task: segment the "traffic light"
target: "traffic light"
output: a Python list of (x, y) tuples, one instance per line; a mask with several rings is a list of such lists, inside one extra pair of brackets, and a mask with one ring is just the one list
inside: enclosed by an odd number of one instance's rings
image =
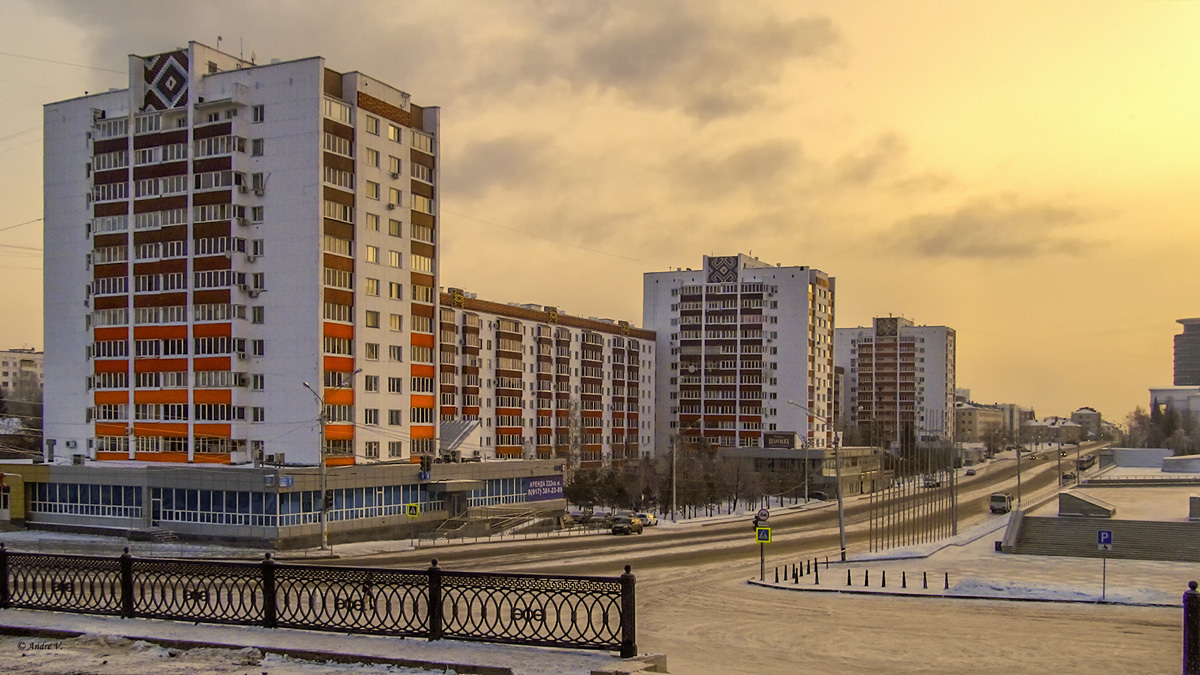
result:
[(326, 490), (321, 504), (321, 508), (322, 512), (326, 512), (330, 510), (332, 506), (333, 498), (333, 490)]
[(426, 473), (431, 472), (433, 460), (433, 457), (430, 455), (420, 455), (421, 471)]

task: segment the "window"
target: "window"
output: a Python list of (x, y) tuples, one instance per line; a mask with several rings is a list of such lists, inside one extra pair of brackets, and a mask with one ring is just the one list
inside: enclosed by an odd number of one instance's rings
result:
[(433, 349), (429, 347), (425, 347), (413, 345), (410, 349), (410, 357), (413, 362), (420, 363), (433, 363)]
[(431, 408), (410, 408), (410, 422), (418, 424), (428, 424), (433, 422), (433, 416), (434, 410)]
[(254, 105), (252, 108), (252, 123), (262, 123), (265, 119), (265, 110), (264, 105)]
[(434, 211), (434, 204), (433, 200), (420, 195), (412, 194), (412, 209), (427, 214), (433, 215)]
[(394, 268), (402, 268), (402, 256), (401, 252), (395, 251), (389, 251), (389, 265)]
[(373, 425), (379, 425), (379, 409), (364, 409), (364, 424)]
[(389, 188), (389, 203), (393, 204), (398, 206), (402, 204), (402, 191), (398, 189), (394, 188)]
[(367, 310), (365, 313), (365, 326), (368, 328), (379, 328), (379, 324), (380, 316), (378, 311)]
[(375, 135), (379, 135), (380, 131), (379, 127), (380, 125), (380, 120), (367, 114), (365, 123), (366, 131), (371, 134)]
[(398, 394), (403, 393), (402, 388), (403, 377), (388, 377), (388, 393)]
[(369, 180), (366, 183), (366, 198), (378, 200), (380, 197), (380, 184)]
[(388, 411), (389, 426), (403, 426), (403, 419), (402, 410), (392, 409)]
[(353, 318), (352, 306), (327, 302), (324, 305), (324, 318), (328, 320), (348, 323), (352, 322)]
[(377, 232), (380, 228), (380, 219), (378, 215), (368, 213), (366, 216), (366, 226), (368, 230)]
[(419, 332), (433, 333), (433, 319), (429, 317), (414, 315), (411, 319), (411, 330)]
[(252, 352), (253, 356), (258, 357), (265, 356), (265, 340), (259, 339), (253, 339), (251, 342)]
[(264, 139), (252, 139), (252, 156), (262, 156), (264, 153)]
[(380, 381), (378, 376), (364, 376), (364, 391), (369, 392), (378, 393), (379, 391)]
[(432, 137), (412, 129), (411, 134), (413, 148), (429, 154), (433, 154), (433, 144)]
[(261, 391), (265, 389), (265, 375), (261, 374), (252, 374), (251, 379), (251, 388), (255, 391)]
[(389, 282), (389, 298), (396, 300), (402, 300), (402, 284), (397, 283), (393, 282)]
[(410, 266), (413, 271), (431, 274), (433, 273), (433, 258), (415, 254), (410, 254)]
[(434, 301), (434, 289), (431, 287), (418, 284), (412, 284), (412, 295), (411, 300), (416, 302), (433, 303)]
[(260, 223), (263, 222), (264, 216), (264, 206), (255, 206), (251, 208), (251, 220), (256, 223)]
[(396, 142), (402, 142), (402, 130), (395, 125), (389, 124), (388, 132), (388, 136), (389, 140)]
[(401, 172), (402, 167), (400, 158), (393, 156), (389, 156), (389, 164), (388, 169), (390, 173), (396, 175), (397, 178)]
[(434, 183), (434, 177), (432, 168), (416, 163), (411, 163), (411, 170), (413, 178), (432, 184)]
[(389, 345), (389, 360), (395, 362), (403, 362), (403, 347), (399, 345)]
[(380, 155), (379, 151), (369, 148), (365, 148), (365, 162), (367, 166), (379, 167)]
[(343, 239), (326, 234), (323, 239), (325, 252), (345, 256), (352, 256), (352, 241), (347, 239)]
[(410, 234), (413, 239), (426, 242), (433, 243), (433, 228), (413, 223), (410, 226)]
[(253, 306), (251, 309), (251, 322), (255, 324), (260, 324), (264, 323), (265, 313), (265, 308), (262, 306)]
[(365, 281), (364, 291), (366, 295), (373, 296), (379, 296), (379, 280), (370, 278), (366, 278)]
[(252, 415), (251, 422), (265, 422), (265, 408), (261, 407), (251, 407)]
[(395, 314), (389, 314), (389, 328), (393, 331), (403, 331), (403, 315)]
[(365, 258), (366, 262), (371, 263), (378, 263), (378, 254), (379, 250), (377, 246), (366, 245)]
[(379, 360), (379, 344), (373, 343), (365, 343), (365, 350), (366, 353), (365, 358), (368, 360)]
[(403, 235), (402, 226), (402, 222), (394, 219), (389, 219), (389, 236), (402, 237)]
[(364, 444), (364, 449), (365, 457), (369, 459), (379, 459), (380, 445), (378, 441), (366, 441)]
[(400, 441), (388, 441), (388, 457), (402, 457), (402, 445)]

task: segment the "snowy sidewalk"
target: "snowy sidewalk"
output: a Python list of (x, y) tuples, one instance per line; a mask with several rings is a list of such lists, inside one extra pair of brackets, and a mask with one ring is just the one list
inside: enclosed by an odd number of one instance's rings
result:
[(276, 654), (318, 663), (336, 662), (346, 664), (388, 664), (434, 672), (478, 673), (482, 675), (540, 675), (635, 671), (653, 657), (646, 656), (625, 660), (613, 653), (592, 651), (476, 643), (450, 640), (434, 641), (316, 631), (191, 623), (146, 619), (122, 619), (114, 617), (15, 609), (0, 610), (0, 634), (41, 637), (56, 640), (77, 635), (115, 636), (181, 649), (214, 648), (237, 650), (252, 648), (266, 654)]
[[(787, 590), (867, 594), (880, 594), (964, 598), (1078, 602), (1180, 607), (1187, 582), (1200, 576), (1195, 564), (1157, 561), (1108, 560), (1107, 567), (1100, 559), (1057, 556), (1014, 555), (995, 551), (995, 541), (1002, 538), (1007, 518), (993, 518), (955, 538), (937, 543), (860, 556), (844, 563), (831, 561), (827, 568), (823, 558), (814, 573), (803, 560), (772, 559), (768, 548), (765, 580), (751, 579), (750, 584)], [(804, 576), (792, 575), (803, 564)], [(777, 567), (780, 583), (774, 582)]]

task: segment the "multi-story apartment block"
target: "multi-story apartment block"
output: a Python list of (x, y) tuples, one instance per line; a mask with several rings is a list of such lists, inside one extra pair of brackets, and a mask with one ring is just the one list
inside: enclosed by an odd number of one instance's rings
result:
[(232, 464), (284, 451), (289, 464), (318, 464), (322, 414), (330, 464), (359, 464), (431, 453), (436, 449), (437, 202), (435, 195), (439, 110), (414, 104), (407, 93), (363, 74), (331, 70), (320, 57), (258, 65), (193, 42), (178, 51), (129, 59), (129, 88), (48, 104), (45, 109), (45, 230), (46, 454), (84, 455), (93, 459)]
[(836, 330), (836, 357), (838, 365), (846, 368), (849, 391), (848, 424), (857, 426), (867, 441), (880, 446), (901, 445), (905, 434), (919, 442), (954, 439), (955, 409), (955, 330), (944, 326), (917, 326), (910, 320), (898, 317), (874, 318), (872, 327), (840, 328)]
[(656, 397), (655, 429), (658, 440), (710, 446), (762, 446), (764, 432), (795, 432), (810, 447), (830, 447), (835, 441), (833, 336), (835, 279), (822, 271), (804, 266), (773, 266), (746, 255), (704, 257), (702, 269), (647, 273), (644, 278), (643, 326), (656, 332), (659, 355), (655, 386)]
[(439, 322), (440, 412), (443, 424), (442, 453), (453, 459), (564, 459), (573, 466), (592, 467), (622, 463), (648, 454), (653, 447), (655, 334), (620, 322), (571, 316), (551, 307), (488, 302), (458, 288), (442, 294)]
[(1003, 430), (1003, 412), (995, 407), (980, 405), (967, 401), (955, 401), (955, 440), (961, 442), (985, 442), (994, 436), (994, 432)]
[(1176, 321), (1183, 326), (1183, 333), (1174, 336), (1174, 386), (1200, 386), (1200, 318), (1183, 318)]
[(21, 400), (32, 401), (41, 395), (43, 384), (43, 353), (30, 349), (14, 349), (10, 350), (0, 350), (0, 391), (4, 396)]

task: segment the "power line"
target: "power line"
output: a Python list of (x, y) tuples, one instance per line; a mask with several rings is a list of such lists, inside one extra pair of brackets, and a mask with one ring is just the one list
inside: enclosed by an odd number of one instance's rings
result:
[(43, 221), (45, 219), (40, 217), (35, 219), (12, 225), (6, 227), (0, 228), (0, 232), (10, 230), (19, 227)]
[(127, 75), (126, 71), (110, 69), (87, 65), (60, 61), (38, 57), (6, 52), (0, 52), (0, 55), (31, 60), (36, 61), (50, 63), (106, 72)]

